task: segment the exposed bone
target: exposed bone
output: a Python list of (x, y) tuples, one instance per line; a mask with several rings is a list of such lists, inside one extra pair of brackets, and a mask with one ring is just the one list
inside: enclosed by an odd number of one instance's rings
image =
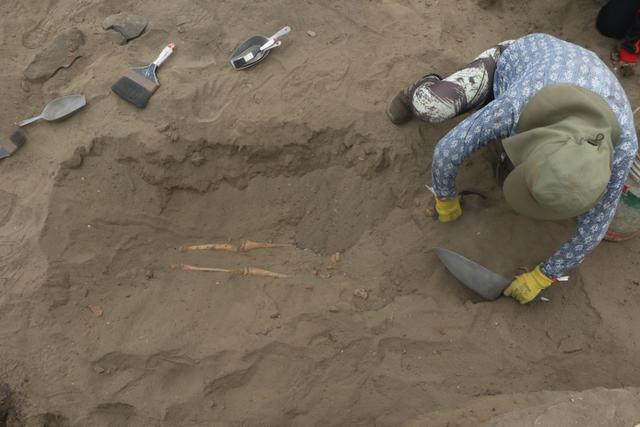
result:
[(197, 245), (190, 245), (182, 246), (178, 249), (182, 252), (217, 250), (231, 252), (248, 252), (255, 249), (288, 247), (290, 244), (281, 244), (261, 242), (257, 242), (249, 240), (243, 240), (239, 246), (228, 243), (216, 243)]
[(245, 267), (238, 269), (228, 269), (209, 267), (201, 267), (185, 264), (180, 264), (171, 266), (171, 270), (179, 270), (189, 272), (217, 272), (228, 273), (236, 275), (261, 277), (282, 278), (287, 278), (287, 275), (274, 272), (254, 267)]
[(257, 242), (249, 240), (243, 240), (239, 248), (239, 252), (247, 252), (255, 249), (268, 248), (275, 248), (288, 247), (292, 245), (288, 244), (279, 244), (275, 243)]
[(246, 275), (261, 277), (287, 278), (289, 276), (284, 274), (274, 272), (267, 270), (262, 269), (253, 267), (244, 267), (239, 274)]
[(224, 243), (211, 243), (213, 244), (192, 245), (182, 246), (178, 249), (182, 252), (197, 251), (214, 250), (218, 250), (232, 252), (238, 252), (238, 247), (232, 244)]
[(214, 272), (233, 273), (235, 270), (218, 268), (201, 267), (185, 264), (175, 264), (170, 267), (171, 271), (179, 270), (183, 271), (192, 272)]

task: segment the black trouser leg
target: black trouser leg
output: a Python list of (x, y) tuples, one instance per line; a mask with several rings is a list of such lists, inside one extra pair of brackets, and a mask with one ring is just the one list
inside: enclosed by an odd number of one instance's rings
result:
[(596, 27), (601, 34), (607, 37), (618, 39), (623, 39), (636, 21), (637, 12), (640, 5), (640, 1), (636, 0), (610, 0), (599, 12), (596, 22)]
[(637, 54), (640, 53), (640, 0), (610, 0), (600, 11), (597, 18), (596, 26), (603, 35), (613, 38), (623, 40), (622, 47), (628, 52)]

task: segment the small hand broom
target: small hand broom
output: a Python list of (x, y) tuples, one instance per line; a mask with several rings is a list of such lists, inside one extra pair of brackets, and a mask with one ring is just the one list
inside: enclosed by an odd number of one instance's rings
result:
[(172, 54), (175, 47), (174, 43), (169, 43), (163, 50), (156, 60), (146, 67), (138, 67), (130, 69), (111, 87), (112, 91), (125, 100), (139, 108), (144, 108), (153, 94), (160, 85), (156, 75), (156, 71), (161, 64)]

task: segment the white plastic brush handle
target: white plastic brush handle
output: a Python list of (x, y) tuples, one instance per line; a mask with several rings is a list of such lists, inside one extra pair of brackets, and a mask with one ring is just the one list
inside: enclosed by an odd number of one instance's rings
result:
[(275, 42), (276, 41), (287, 34), (291, 31), (291, 27), (289, 26), (285, 26), (269, 38), (271, 39)]
[(291, 27), (290, 26), (286, 26), (281, 29), (269, 38), (267, 42), (260, 47), (260, 51), (264, 51), (269, 50), (273, 47), (277, 47), (275, 45), (278, 41), (278, 39), (289, 33), (291, 31)]
[(266, 43), (261, 46), (259, 50), (262, 51), (267, 50), (277, 42), (274, 39), (270, 38)]
[(169, 43), (162, 51), (158, 57), (153, 63), (154, 64), (158, 67), (164, 62), (165, 62), (168, 57), (172, 54), (175, 48), (175, 44), (173, 43)]
[(273, 49), (282, 45), (282, 41), (279, 40), (270, 46), (264, 49), (261, 50), (266, 51)]
[(274, 42), (273, 39), (270, 39), (269, 41), (260, 47), (260, 51), (262, 51), (264, 52), (280, 46), (282, 45), (282, 41), (279, 40)]

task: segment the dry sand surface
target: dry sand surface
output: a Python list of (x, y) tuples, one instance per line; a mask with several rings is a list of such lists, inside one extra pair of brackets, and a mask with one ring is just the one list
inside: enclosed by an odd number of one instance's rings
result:
[[(470, 200), (460, 221), (447, 227), (424, 217), (434, 144), (458, 121), (435, 126), (416, 123), (394, 128), (383, 115), (387, 102), (401, 87), (427, 72), (448, 73), (494, 43), (533, 32), (548, 32), (593, 49), (605, 59), (614, 43), (595, 33), (593, 22), (602, 1), (586, 0), (449, 0), (266, 0), (261, 2), (220, 0), (1, 0), (0, 5), (0, 130), (6, 139), (15, 121), (37, 114), (48, 100), (62, 94), (83, 93), (89, 105), (67, 121), (29, 125), (26, 146), (0, 165), (0, 425), (19, 426), (480, 426), (631, 426), (640, 421), (640, 241), (601, 245), (566, 282), (547, 291), (549, 302), (523, 307), (508, 299), (482, 303), (447, 273), (430, 249), (438, 244), (456, 250), (509, 277), (545, 258), (570, 234), (572, 222), (543, 223), (517, 216), (505, 204), (481, 154), (471, 160), (460, 175), (458, 187), (475, 187), (489, 195), (487, 201)], [(172, 40), (178, 48), (158, 73), (162, 84), (145, 110), (137, 110), (111, 93), (110, 86), (126, 68), (148, 64)], [(253, 34), (270, 34), (287, 23), (295, 29), (275, 52), (254, 69), (237, 73), (228, 64), (228, 55), (239, 42)], [(123, 11), (146, 16), (150, 25), (141, 37), (124, 45), (100, 26), (107, 16)], [(215, 242), (240, 243), (243, 239), (292, 244), (288, 247), (245, 252), (179, 252), (180, 245)], [(260, 267), (290, 276), (283, 279), (169, 270), (176, 263), (225, 268)], [(623, 81), (633, 105), (640, 104), (639, 77)]]

